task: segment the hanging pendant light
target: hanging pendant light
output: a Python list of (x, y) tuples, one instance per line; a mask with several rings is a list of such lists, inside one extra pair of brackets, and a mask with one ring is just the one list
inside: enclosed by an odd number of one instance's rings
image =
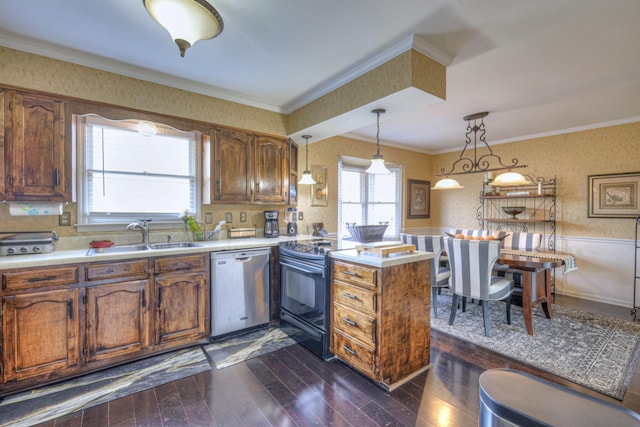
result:
[(383, 109), (375, 109), (371, 112), (377, 115), (377, 132), (376, 136), (377, 152), (372, 157), (371, 165), (369, 167), (366, 171), (366, 173), (375, 174), (389, 174), (390, 172), (385, 166), (383, 157), (380, 153), (380, 144), (379, 140), (380, 126), (380, 115), (385, 113), (387, 111)]
[(224, 25), (221, 17), (217, 10), (204, 0), (142, 0), (147, 11), (156, 22), (166, 29), (179, 48), (181, 57), (185, 56), (185, 51), (200, 40), (212, 39), (222, 32)]
[(311, 173), (308, 167), (308, 141), (311, 137), (311, 135), (303, 135), (302, 138), (306, 140), (305, 149), (305, 169), (300, 180), (299, 180), (298, 184), (316, 184), (316, 182), (313, 178)]
[[(518, 159), (514, 158), (511, 164), (504, 164), (501, 157), (495, 154), (485, 139), (485, 127), (483, 119), (490, 113), (487, 112), (480, 112), (463, 117), (467, 124), (466, 140), (465, 146), (449, 171), (445, 172), (443, 167), (437, 177), (444, 177), (431, 189), (449, 189), (464, 188), (456, 181), (448, 176), (490, 172), (492, 171), (508, 170), (508, 172), (498, 176), (492, 185), (507, 186), (525, 185), (533, 183), (522, 175), (511, 171), (511, 169), (528, 167), (525, 165), (519, 165)], [(479, 154), (477, 150), (478, 142), (484, 145), (488, 153), (484, 154)], [(473, 141), (473, 153), (469, 157), (465, 157), (465, 152)]]

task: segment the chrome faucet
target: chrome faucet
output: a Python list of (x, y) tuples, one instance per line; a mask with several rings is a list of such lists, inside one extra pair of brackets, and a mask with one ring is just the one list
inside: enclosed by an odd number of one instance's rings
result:
[(140, 220), (139, 222), (135, 222), (130, 224), (126, 227), (129, 230), (136, 230), (136, 229), (140, 230), (142, 234), (143, 244), (148, 245), (149, 243), (149, 222), (152, 220)]

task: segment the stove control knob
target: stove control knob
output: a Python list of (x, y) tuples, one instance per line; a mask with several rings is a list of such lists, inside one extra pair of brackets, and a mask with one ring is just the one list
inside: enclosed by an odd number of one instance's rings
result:
[(8, 254), (15, 254), (16, 250), (15, 252), (15, 248), (8, 248), (7, 251)]
[(21, 247), (20, 250), (21, 253), (26, 253), (30, 250), (26, 247)]
[(37, 246), (34, 246), (32, 249), (34, 253), (39, 253), (41, 252), (41, 248)]

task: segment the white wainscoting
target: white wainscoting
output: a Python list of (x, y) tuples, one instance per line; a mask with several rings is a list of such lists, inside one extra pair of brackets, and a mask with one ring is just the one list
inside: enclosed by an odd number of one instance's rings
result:
[[(633, 240), (569, 236), (556, 236), (556, 250), (573, 254), (576, 258), (578, 269), (563, 275), (562, 267), (556, 270), (556, 282), (555, 293), (632, 308), (633, 304), (634, 267), (635, 248)], [(402, 231), (411, 234), (441, 234), (445, 228), (411, 228)], [(640, 296), (636, 295), (636, 305), (640, 305)], [(640, 295), (640, 281), (638, 291)]]

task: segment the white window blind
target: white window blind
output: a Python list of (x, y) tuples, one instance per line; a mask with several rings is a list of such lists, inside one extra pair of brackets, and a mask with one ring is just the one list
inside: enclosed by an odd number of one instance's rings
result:
[(365, 172), (371, 161), (341, 155), (339, 162), (338, 191), (338, 239), (349, 238), (350, 234), (346, 228), (345, 224), (354, 222), (358, 225), (376, 225), (381, 221), (390, 223), (383, 237), (390, 239), (399, 237), (401, 229), (402, 207), (402, 166), (391, 164), (385, 164), (390, 171), (389, 175), (373, 175)]
[(154, 132), (139, 132), (139, 121), (113, 121), (90, 114), (77, 120), (78, 132), (83, 138), (83, 154), (78, 161), (83, 163), (77, 170), (84, 176), (79, 186), (79, 203), (82, 213), (79, 217), (80, 222), (86, 224), (119, 223), (141, 218), (163, 221), (177, 221), (184, 211), (197, 214), (199, 207), (197, 145), (198, 135), (194, 132), (184, 132), (156, 123)]

